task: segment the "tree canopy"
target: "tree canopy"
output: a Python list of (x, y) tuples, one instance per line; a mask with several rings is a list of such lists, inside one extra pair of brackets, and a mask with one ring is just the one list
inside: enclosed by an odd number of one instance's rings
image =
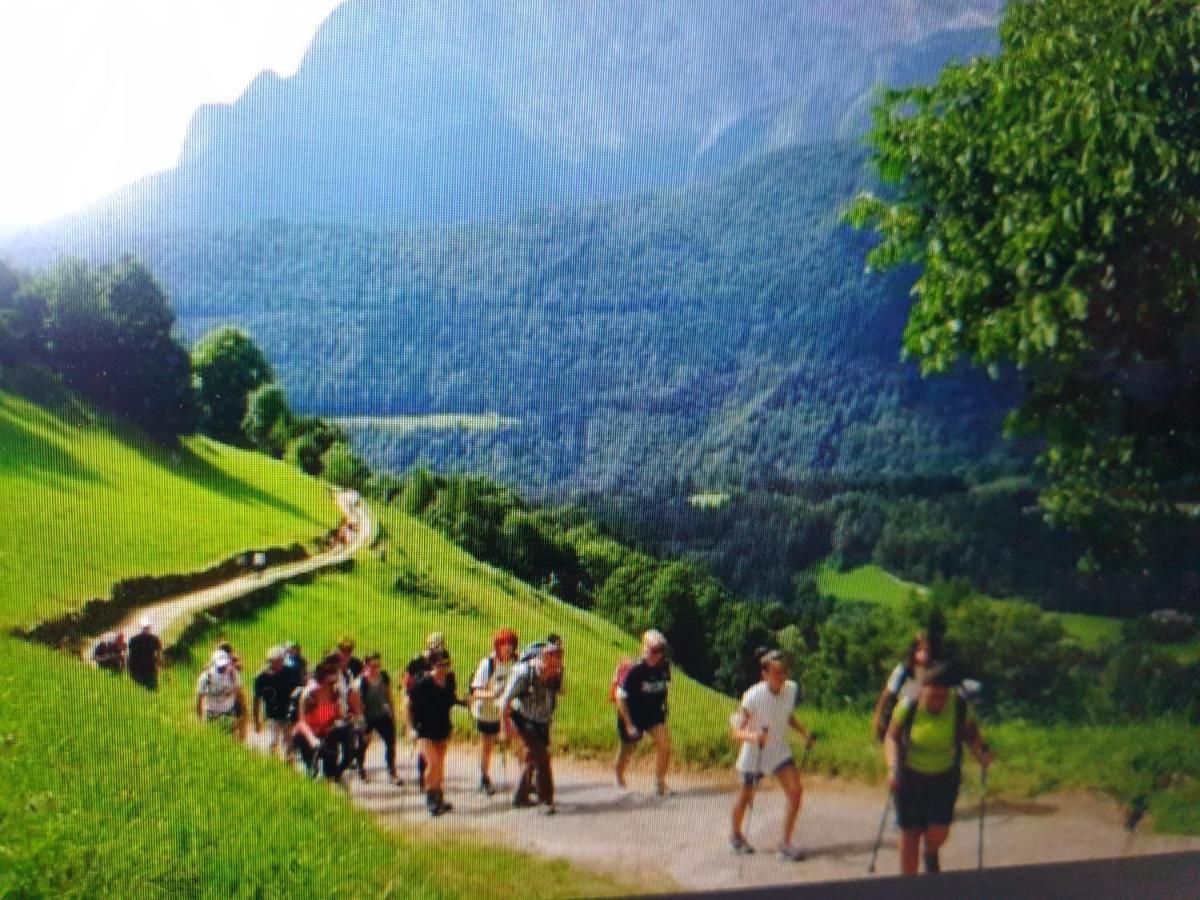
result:
[(1086, 536), (1095, 559), (1143, 559), (1176, 530), (1165, 527), (1200, 474), (1200, 215), (1200, 14), (1192, 0), (1044, 0), (1010, 4), (1001, 26), (1000, 54), (947, 68), (934, 85), (889, 92), (878, 107), (871, 140), (879, 173), (892, 188), (885, 196), (862, 195), (850, 210), (851, 224), (874, 227), (881, 240), (868, 256), (872, 267), (920, 264), (902, 345), (926, 373), (949, 371), (961, 358), (994, 372), (1014, 364), (1024, 378), (1025, 396), (1006, 424), (1010, 434), (1038, 436), (1046, 442), (1040, 461), (1049, 480), (1040, 501), (1051, 520), (1075, 526)]
[(216, 329), (201, 339), (192, 350), (192, 367), (202, 411), (202, 429), (216, 439), (229, 443), (240, 444), (245, 441), (242, 425), (248, 411), (248, 399), (251, 392), (273, 380), (272, 370), (261, 350), (245, 332), (233, 327), (227, 326)]

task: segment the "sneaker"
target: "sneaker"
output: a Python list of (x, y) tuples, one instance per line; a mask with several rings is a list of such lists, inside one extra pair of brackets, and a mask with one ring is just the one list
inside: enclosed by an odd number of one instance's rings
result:
[(514, 809), (529, 808), (536, 806), (534, 802), (528, 798), (514, 797), (512, 801), (512, 806)]
[(734, 854), (743, 855), (754, 854), (754, 849), (741, 834), (732, 834), (728, 840), (730, 849)]
[(670, 791), (665, 782), (663, 781), (656, 782), (655, 792), (658, 797), (665, 797), (669, 795)]
[(496, 793), (496, 789), (491, 781), (487, 776), (483, 776), (480, 781), (478, 790), (490, 797)]
[(556, 815), (558, 811), (556, 806), (553, 803), (545, 805), (544, 814), (548, 816), (552, 816)]
[(806, 854), (792, 843), (778, 845), (777, 854), (781, 860), (792, 862), (798, 862), (806, 860)]
[(444, 814), (454, 810), (454, 806), (450, 802), (442, 800), (438, 805), (438, 814)]

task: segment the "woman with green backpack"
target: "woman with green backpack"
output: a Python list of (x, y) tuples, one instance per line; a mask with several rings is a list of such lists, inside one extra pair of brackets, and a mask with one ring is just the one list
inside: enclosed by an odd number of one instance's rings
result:
[(894, 793), (898, 826), (901, 830), (900, 865), (903, 875), (917, 874), (919, 856), (923, 854), (926, 872), (940, 872), (939, 850), (948, 837), (961, 780), (962, 751), (966, 746), (984, 769), (991, 763), (993, 756), (963, 695), (957, 688), (957, 683), (946, 666), (934, 664), (921, 677), (921, 690), (919, 696), (902, 698), (889, 724), (885, 745), (890, 787)]

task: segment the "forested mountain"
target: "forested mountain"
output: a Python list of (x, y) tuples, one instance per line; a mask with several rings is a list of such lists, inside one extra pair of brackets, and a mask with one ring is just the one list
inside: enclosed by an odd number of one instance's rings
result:
[(718, 0), (638, 0), (529, 2), (525, 0), (346, 0), (319, 29), (295, 75), (285, 78), (264, 71), (236, 102), (197, 109), (175, 169), (152, 175), (42, 233), (42, 237), (94, 229), (124, 234), (169, 227), (208, 227), (278, 217), (289, 221), (386, 225), (497, 219), (544, 205), (619, 195), (703, 178), (782, 147), (860, 134), (869, 121), (870, 100), (878, 88), (931, 80), (946, 63), (995, 50), (1000, 0), (757, 0), (729, 5)]
[(142, 239), (129, 246), (168, 287), (188, 334), (195, 337), (219, 323), (239, 322), (260, 342), (297, 407), (330, 415), (495, 412), (520, 423), (498, 431), (359, 429), (355, 436), (374, 463), (397, 469), (421, 458), (445, 469), (484, 471), (529, 489), (670, 490), (806, 479), (817, 473), (890, 475), (956, 471), (988, 463), (997, 450), (1000, 416), (1014, 389), (977, 378), (923, 381), (898, 361), (899, 334), (907, 306), (908, 274), (881, 277), (863, 273), (864, 237), (840, 225), (839, 212), (869, 178), (855, 144), (829, 143), (782, 150), (703, 186), (529, 215), (507, 223), (395, 231), (273, 222), (201, 233), (177, 232)]

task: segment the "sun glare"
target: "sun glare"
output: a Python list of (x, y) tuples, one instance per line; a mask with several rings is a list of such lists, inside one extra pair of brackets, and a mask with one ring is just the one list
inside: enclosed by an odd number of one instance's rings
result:
[(29, 0), (0, 4), (0, 82), (3, 86), (5, 140), (0, 143), (0, 227), (13, 229), (68, 213), (142, 176), (174, 165), (193, 110), (202, 103), (231, 101), (265, 68), (286, 76), (294, 71), (316, 29), (340, 0)]

